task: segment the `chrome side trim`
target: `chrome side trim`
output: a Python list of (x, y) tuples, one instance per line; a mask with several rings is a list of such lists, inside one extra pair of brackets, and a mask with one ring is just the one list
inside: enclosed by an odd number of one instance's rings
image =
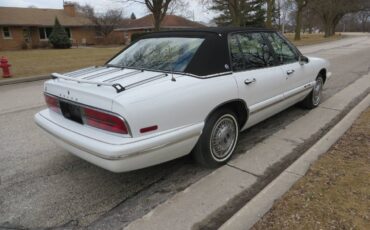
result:
[[(287, 95), (284, 94), (284, 96), (276, 100), (271, 100), (271, 102), (257, 109), (253, 110), (253, 107), (257, 107), (260, 104), (264, 103), (266, 101), (256, 104), (258, 105), (251, 106), (252, 108), (250, 112), (250, 115), (252, 115), (268, 108), (282, 102), (283, 101), (299, 94), (312, 89), (314, 86), (315, 82), (311, 82), (311, 83), (305, 85), (291, 91), (293, 93), (289, 93), (288, 91)], [(280, 96), (276, 96), (277, 98)]]

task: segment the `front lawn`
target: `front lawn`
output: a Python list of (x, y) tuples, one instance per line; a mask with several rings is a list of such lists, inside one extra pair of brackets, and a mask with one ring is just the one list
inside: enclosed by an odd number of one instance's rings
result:
[(0, 56), (5, 56), (8, 58), (11, 65), (11, 71), (14, 77), (38, 76), (43, 75), (47, 75), (53, 72), (64, 72), (84, 67), (96, 65), (102, 65), (115, 54), (120, 51), (123, 47), (116, 47), (112, 48), (83, 48), (61, 49), (41, 49), (29, 50), (7, 51), (0, 51)]

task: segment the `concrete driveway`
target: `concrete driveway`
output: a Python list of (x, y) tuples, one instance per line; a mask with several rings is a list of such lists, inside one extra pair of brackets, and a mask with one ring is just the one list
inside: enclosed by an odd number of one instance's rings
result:
[[(0, 86), (0, 202), (0, 228), (9, 228), (84, 227), (88, 226), (94, 229), (112, 228), (117, 229), (144, 215), (156, 206), (213, 171), (194, 166), (189, 156), (168, 163), (130, 173), (114, 174), (101, 169), (75, 157), (55, 145), (33, 122), (33, 115), (43, 108), (42, 85), (43, 81), (13, 85)], [(357, 36), (337, 41), (313, 46), (301, 47), (302, 52), (309, 56), (317, 56), (326, 58), (332, 62), (331, 69), (333, 76), (326, 86), (324, 93), (324, 101), (363, 75), (369, 73), (370, 67), (370, 36)], [(238, 147), (237, 152), (244, 152), (293, 121), (304, 115), (308, 111), (293, 107), (243, 133)]]

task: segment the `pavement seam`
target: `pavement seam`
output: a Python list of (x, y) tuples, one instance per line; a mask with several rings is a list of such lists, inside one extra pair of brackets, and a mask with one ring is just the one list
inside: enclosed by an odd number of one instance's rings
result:
[(263, 176), (261, 175), (255, 174), (251, 172), (247, 171), (236, 166), (232, 165), (228, 163), (227, 162), (227, 166), (228, 166), (235, 169), (245, 173), (248, 174), (249, 174), (258, 178), (260, 178)]
[(297, 173), (289, 170), (285, 170), (285, 172), (291, 174), (301, 177), (302, 177), (305, 175)]
[(341, 110), (333, 108), (331, 108), (323, 106), (319, 106), (319, 108), (331, 110), (341, 112)]

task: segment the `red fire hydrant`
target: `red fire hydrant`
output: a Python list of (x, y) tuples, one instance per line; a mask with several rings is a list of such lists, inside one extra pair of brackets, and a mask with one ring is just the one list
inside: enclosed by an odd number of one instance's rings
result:
[(8, 59), (7, 58), (3, 56), (0, 60), (0, 68), (2, 68), (3, 74), (3, 78), (7, 78), (11, 77), (10, 68), (8, 67), (11, 67), (11, 64), (8, 63)]

